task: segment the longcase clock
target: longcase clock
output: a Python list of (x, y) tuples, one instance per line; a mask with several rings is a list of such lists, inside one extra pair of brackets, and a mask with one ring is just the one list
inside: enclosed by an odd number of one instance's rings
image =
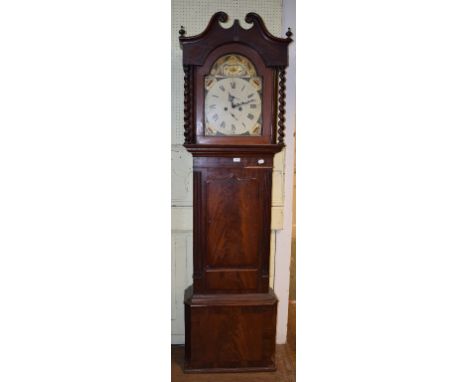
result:
[(278, 38), (268, 32), (260, 16), (254, 13), (247, 14), (245, 20), (251, 27), (244, 30), (236, 19), (230, 28), (224, 28), (219, 24), (228, 20), (227, 13), (219, 12), (214, 14), (205, 30), (199, 35), (188, 37), (183, 27), (179, 30), (185, 76), (184, 89), (184, 123), (185, 147), (193, 156), (193, 284), (185, 292), (185, 372), (275, 371), (275, 345), (277, 298), (269, 285), (272, 173), (274, 155), (283, 149), (284, 123), (285, 69), (288, 63), (288, 46), (291, 41), (291, 32), (287, 31), (286, 38)]

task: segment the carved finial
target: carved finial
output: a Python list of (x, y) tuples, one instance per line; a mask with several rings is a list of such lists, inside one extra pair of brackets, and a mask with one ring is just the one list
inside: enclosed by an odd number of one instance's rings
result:
[(183, 37), (186, 33), (186, 32), (183, 26), (181, 26), (181, 29), (179, 31), (180, 36)]
[(291, 29), (292, 28), (288, 27), (288, 32), (287, 30), (286, 35), (289, 39), (291, 37), (293, 33), (292, 34)]

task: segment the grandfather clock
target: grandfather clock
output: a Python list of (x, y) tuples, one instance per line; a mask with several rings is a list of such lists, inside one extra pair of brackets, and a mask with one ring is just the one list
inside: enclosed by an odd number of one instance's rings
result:
[(237, 19), (227, 30), (219, 24), (228, 20), (226, 12), (216, 12), (201, 35), (187, 37), (183, 27), (179, 30), (185, 76), (184, 95), (184, 113), (185, 147), (193, 156), (193, 285), (185, 291), (185, 372), (200, 372), (275, 371), (275, 346), (277, 298), (269, 285), (272, 174), (273, 156), (283, 148), (284, 126), (285, 68), (288, 63), (288, 49), (292, 33), (288, 31), (285, 38), (278, 38), (269, 33), (259, 15), (252, 13), (246, 14), (245, 21), (253, 26), (244, 30)]

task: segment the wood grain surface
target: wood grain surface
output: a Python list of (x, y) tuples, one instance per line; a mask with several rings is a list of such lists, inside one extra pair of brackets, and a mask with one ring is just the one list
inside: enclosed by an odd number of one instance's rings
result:
[(172, 360), (171, 368), (172, 382), (296, 382), (295, 373), (296, 363), (295, 356), (295, 352), (289, 345), (276, 345), (276, 358), (277, 372), (237, 373), (201, 374), (186, 374), (183, 372), (184, 356), (184, 345), (178, 346), (174, 345), (171, 352)]
[(268, 293), (246, 294), (239, 294), (191, 295), (192, 290), (188, 287), (185, 300), (186, 350), (185, 372), (230, 372), (234, 369), (240, 372), (275, 370), (274, 356), (275, 346), (277, 298), (272, 290)]
[(268, 293), (269, 279), (271, 221), (272, 155), (260, 155), (248, 157), (239, 157), (235, 163), (231, 155), (220, 152), (218, 157), (195, 157), (194, 162), (194, 180), (193, 184), (194, 200), (194, 294), (213, 293)]

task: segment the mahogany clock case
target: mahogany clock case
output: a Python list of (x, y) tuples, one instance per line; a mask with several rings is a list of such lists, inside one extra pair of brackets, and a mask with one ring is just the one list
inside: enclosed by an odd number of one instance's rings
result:
[(268, 293), (271, 213), (271, 192), (273, 155), (247, 156), (236, 158), (230, 156), (194, 157), (194, 201), (197, 206), (194, 210), (194, 276), (193, 290), (195, 294), (248, 293)]
[[(185, 147), (193, 156), (193, 284), (185, 291), (185, 372), (216, 372), (275, 371), (276, 316), (278, 300), (269, 284), (272, 176), (274, 155), (283, 148), (285, 72), (288, 45), (292, 40), (290, 31), (285, 39), (272, 36), (267, 30), (260, 16), (250, 12), (244, 20), (254, 25), (249, 29), (243, 29), (237, 19), (229, 29), (222, 28), (219, 23), (228, 21), (224, 11), (214, 14), (204, 32), (197, 36), (185, 37), (185, 30), (181, 29), (179, 39), (183, 50), (184, 80), (184, 123)], [(205, 135), (204, 78), (216, 60), (229, 53), (242, 55), (252, 62), (263, 81), (261, 132), (258, 136), (221, 136)]]
[[(275, 152), (280, 151), (283, 145), (284, 127), (285, 68), (288, 64), (288, 46), (292, 40), (290, 31), (286, 32), (287, 38), (275, 37), (269, 32), (260, 16), (254, 13), (248, 13), (245, 18), (246, 23), (253, 24), (250, 29), (243, 29), (240, 25), (239, 20), (235, 20), (230, 28), (223, 28), (219, 23), (228, 21), (227, 13), (217, 12), (211, 18), (205, 30), (198, 35), (187, 37), (185, 30), (181, 27), (179, 40), (183, 51), (184, 85), (184, 146), (191, 152), (199, 146), (218, 146), (222, 145), (237, 146), (241, 150), (246, 147), (258, 145), (264, 150), (270, 145), (281, 145)], [(214, 61), (227, 53), (243, 55), (255, 65), (257, 72), (263, 79), (264, 84), (262, 105), (264, 118), (262, 124), (262, 132), (261, 136), (238, 137), (240, 136), (221, 137), (204, 135), (204, 79)]]

